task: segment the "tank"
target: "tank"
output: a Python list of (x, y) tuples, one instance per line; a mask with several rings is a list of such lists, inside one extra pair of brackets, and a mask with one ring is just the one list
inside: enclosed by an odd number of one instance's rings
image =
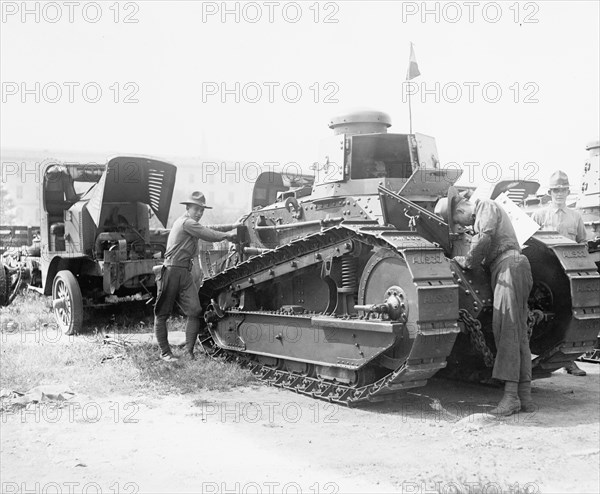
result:
[[(206, 277), (199, 291), (208, 327), (200, 342), (208, 354), (238, 361), (267, 383), (327, 401), (349, 405), (391, 399), (407, 389), (422, 386), (439, 371), (475, 380), (490, 379), (496, 351), (491, 326), (493, 299), (489, 275), (483, 269), (464, 271), (451, 259), (469, 238), (468, 233), (450, 231), (447, 223), (435, 213), (436, 205), (463, 171), (441, 167), (434, 138), (421, 134), (390, 134), (391, 117), (380, 111), (360, 111), (338, 116), (328, 123), (334, 134), (326, 140), (313, 180), (304, 179), (286, 184), (275, 174), (259, 176), (255, 191), (255, 208), (247, 214), (238, 232), (239, 244), (227, 256), (212, 261), (208, 252), (202, 258)], [(539, 233), (528, 240), (525, 252), (531, 262), (535, 283), (529, 300), (531, 344), (535, 377), (544, 377), (594, 347), (600, 319), (600, 278), (585, 247), (553, 234)], [(265, 205), (265, 197), (276, 199)]]
[[(575, 207), (580, 211), (585, 224), (588, 238), (588, 246), (590, 254), (600, 273), (600, 141), (596, 140), (591, 142), (586, 145), (586, 150), (589, 151), (589, 157), (584, 166), (584, 170), (581, 182), (581, 190)], [(580, 360), (596, 363), (600, 363), (600, 332), (594, 350), (583, 355)]]
[(600, 271), (600, 141), (596, 140), (587, 144), (585, 149), (589, 151), (589, 157), (585, 164), (581, 184), (581, 190), (576, 205), (583, 218), (587, 233), (590, 251)]

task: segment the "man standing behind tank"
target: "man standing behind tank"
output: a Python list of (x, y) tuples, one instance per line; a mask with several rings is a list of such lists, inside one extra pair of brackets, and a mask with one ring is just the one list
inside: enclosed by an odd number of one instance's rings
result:
[[(583, 220), (579, 212), (566, 206), (566, 203), (570, 188), (568, 177), (565, 172), (558, 170), (551, 175), (548, 188), (551, 196), (551, 203), (546, 207), (533, 212), (532, 219), (542, 227), (542, 230), (549, 230), (556, 231), (560, 234), (570, 239), (579, 243), (587, 241), (587, 234)], [(571, 364), (565, 367), (567, 372), (576, 376), (585, 376), (586, 372), (578, 367), (573, 361)]]
[(506, 212), (492, 200), (478, 200), (473, 203), (461, 197), (454, 187), (450, 187), (444, 210), (440, 212), (448, 221), (451, 228), (454, 224), (474, 227), (475, 234), (472, 239), (470, 249), (467, 255), (453, 258), (464, 270), (482, 264), (490, 268), (493, 294), (493, 314), (492, 327), (497, 350), (493, 370), (492, 377), (505, 382), (504, 394), (498, 406), (489, 412), (495, 415), (507, 416), (522, 410), (526, 412), (535, 411), (531, 396), (531, 386), (532, 370), (527, 325), (528, 311), (527, 300), (533, 284), (531, 270), (528, 259), (523, 256), (512, 224)]
[(200, 326), (201, 306), (198, 295), (198, 290), (192, 278), (192, 260), (197, 259), (198, 239), (210, 242), (216, 242), (224, 240), (235, 241), (236, 233), (220, 233), (237, 228), (238, 224), (215, 225), (208, 227), (202, 226), (199, 222), (205, 209), (213, 209), (206, 204), (204, 195), (198, 191), (193, 191), (188, 200), (180, 203), (186, 205), (186, 213), (175, 221), (168, 237), (167, 246), (164, 262), (156, 276), (157, 286), (157, 298), (154, 310), (155, 316), (154, 323), (155, 333), (161, 352), (161, 359), (169, 362), (177, 360), (170, 349), (166, 322), (176, 301), (187, 318), (186, 331), (186, 353), (190, 358), (194, 358), (193, 352)]

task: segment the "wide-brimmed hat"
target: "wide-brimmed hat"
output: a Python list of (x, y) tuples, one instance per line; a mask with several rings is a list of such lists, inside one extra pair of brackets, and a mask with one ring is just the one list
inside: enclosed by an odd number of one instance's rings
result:
[(569, 188), (570, 186), (567, 174), (559, 169), (551, 175), (549, 180), (548, 187), (549, 190), (553, 189), (562, 188)]
[(203, 193), (199, 191), (194, 191), (190, 195), (188, 200), (180, 202), (180, 204), (190, 204), (197, 205), (205, 209), (212, 209), (212, 207), (207, 206), (205, 197)]
[(450, 186), (447, 193), (447, 197), (439, 199), (435, 207), (434, 213), (442, 217), (448, 224), (450, 229), (452, 230), (455, 224), (453, 218), (456, 207), (464, 198), (454, 186)]

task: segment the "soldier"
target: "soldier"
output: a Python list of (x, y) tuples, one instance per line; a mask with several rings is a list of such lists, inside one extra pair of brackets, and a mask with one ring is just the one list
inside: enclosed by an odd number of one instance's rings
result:
[(529, 260), (522, 254), (514, 229), (506, 212), (492, 200), (478, 200), (473, 203), (461, 197), (453, 186), (449, 188), (448, 197), (439, 209), (440, 214), (446, 218), (451, 228), (455, 224), (474, 227), (475, 234), (472, 239), (470, 249), (466, 256), (457, 256), (453, 259), (466, 270), (481, 263), (490, 268), (494, 302), (492, 327), (497, 350), (492, 376), (497, 379), (505, 382), (504, 394), (498, 406), (489, 412), (495, 415), (507, 416), (522, 410), (526, 412), (535, 411), (531, 396), (531, 355), (529, 345), (527, 326), (528, 310), (527, 301), (533, 283)]
[(164, 263), (156, 273), (157, 289), (157, 298), (154, 311), (155, 315), (154, 323), (156, 336), (161, 352), (160, 358), (165, 361), (170, 362), (178, 359), (173, 354), (169, 345), (166, 321), (176, 301), (187, 318), (186, 331), (186, 353), (190, 358), (194, 358), (193, 352), (200, 326), (201, 306), (198, 295), (198, 290), (193, 281), (191, 272), (193, 259), (197, 261), (198, 239), (213, 242), (224, 240), (235, 241), (236, 233), (221, 233), (237, 228), (238, 224), (215, 225), (208, 227), (202, 226), (199, 222), (205, 209), (213, 209), (206, 205), (204, 195), (198, 191), (194, 191), (188, 200), (180, 203), (186, 205), (186, 213), (175, 221), (168, 237)]
[[(532, 219), (542, 227), (542, 230), (552, 230), (579, 243), (587, 241), (587, 234), (583, 220), (579, 212), (573, 209), (567, 207), (566, 202), (570, 189), (568, 177), (565, 172), (558, 170), (551, 175), (548, 188), (551, 196), (551, 203), (546, 207), (533, 212)], [(586, 372), (578, 367), (573, 361), (571, 364), (565, 367), (566, 371), (570, 374), (577, 376), (585, 376)]]

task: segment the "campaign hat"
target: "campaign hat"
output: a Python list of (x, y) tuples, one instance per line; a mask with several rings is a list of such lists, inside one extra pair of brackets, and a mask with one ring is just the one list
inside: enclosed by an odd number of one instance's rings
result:
[(193, 191), (190, 195), (188, 200), (182, 201), (181, 200), (180, 204), (192, 205), (196, 205), (201, 207), (205, 209), (212, 209), (212, 207), (206, 205), (206, 201), (205, 197), (203, 193), (199, 191)]

